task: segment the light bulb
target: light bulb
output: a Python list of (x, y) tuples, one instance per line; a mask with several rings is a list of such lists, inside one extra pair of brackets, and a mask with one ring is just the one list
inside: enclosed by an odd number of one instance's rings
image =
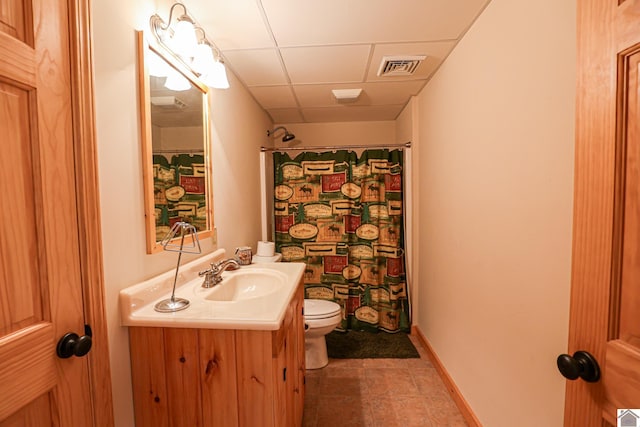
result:
[(213, 52), (210, 45), (205, 43), (201, 43), (197, 45), (193, 61), (191, 65), (191, 68), (200, 74), (206, 74), (207, 70), (211, 69), (215, 61), (213, 56)]
[(218, 61), (214, 61), (211, 67), (207, 71), (201, 78), (204, 83), (208, 86), (214, 88), (221, 89), (225, 89), (229, 88), (229, 84), (226, 73), (226, 69), (222, 63)]
[(197, 40), (194, 23), (188, 16), (183, 15), (178, 21), (173, 28), (174, 33), (171, 39), (171, 49), (179, 55), (185, 58), (190, 58), (194, 56), (197, 44)]

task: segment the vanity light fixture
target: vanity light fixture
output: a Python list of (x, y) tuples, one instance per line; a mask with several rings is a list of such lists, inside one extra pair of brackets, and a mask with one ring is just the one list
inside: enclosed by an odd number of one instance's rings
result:
[(227, 77), (225, 68), (221, 60), (214, 58), (214, 48), (205, 38), (197, 47), (196, 55), (193, 62), (193, 69), (200, 74), (200, 79), (209, 87), (220, 89), (225, 89), (229, 88), (229, 83)]
[[(177, 2), (171, 6), (167, 23), (157, 13), (150, 17), (151, 32), (157, 41), (161, 45), (199, 76), (203, 83), (212, 88), (225, 89), (229, 87), (226, 71), (221, 59), (220, 54), (211, 41), (207, 39), (205, 31), (200, 27), (196, 25), (195, 21), (188, 12), (184, 4)], [(174, 11), (179, 6), (183, 12), (172, 25)]]

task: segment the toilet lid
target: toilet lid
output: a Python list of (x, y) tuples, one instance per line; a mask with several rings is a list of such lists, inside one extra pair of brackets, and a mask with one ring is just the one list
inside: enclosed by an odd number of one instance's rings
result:
[(316, 319), (330, 317), (334, 316), (340, 312), (341, 308), (337, 303), (331, 301), (314, 299), (304, 299), (304, 315), (306, 319)]

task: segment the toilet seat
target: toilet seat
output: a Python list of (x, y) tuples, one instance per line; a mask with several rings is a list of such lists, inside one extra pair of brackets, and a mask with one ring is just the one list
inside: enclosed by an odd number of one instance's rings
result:
[(340, 305), (332, 301), (315, 299), (304, 299), (304, 316), (305, 320), (319, 320), (333, 317), (340, 313), (341, 309)]

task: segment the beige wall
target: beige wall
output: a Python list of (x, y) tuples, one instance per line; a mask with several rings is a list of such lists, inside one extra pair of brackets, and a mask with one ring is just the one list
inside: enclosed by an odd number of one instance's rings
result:
[[(98, 151), (107, 318), (109, 333), (115, 417), (117, 427), (133, 426), (133, 417), (127, 329), (120, 326), (117, 298), (120, 290), (157, 274), (175, 268), (176, 253), (146, 254), (145, 242), (138, 112), (135, 29), (147, 29), (149, 17), (156, 11), (155, 2), (150, 0), (115, 0), (93, 2), (93, 33), (95, 69)], [(212, 98), (212, 124), (214, 184), (214, 213), (218, 236), (218, 245), (209, 240), (202, 243), (204, 252), (209, 252), (219, 247), (231, 251), (235, 246), (248, 245), (255, 246), (260, 237), (259, 172), (259, 147), (265, 143), (265, 131), (272, 126), (269, 118), (255, 103), (246, 90), (230, 75), (231, 89), (224, 91), (214, 90)], [(157, 10), (166, 17), (169, 8), (162, 6)], [(183, 263), (194, 257), (184, 255)]]
[(525, 427), (562, 426), (565, 380), (556, 372), (555, 359), (567, 346), (571, 245), (575, 72), (575, 1), (493, 0), (418, 98), (419, 141), (418, 168), (420, 185), (418, 230), (420, 275), (419, 312), (418, 324), (484, 426), (499, 427), (517, 425)]
[(413, 96), (400, 114), (397, 118), (395, 122), (395, 143), (405, 143), (413, 140), (414, 136), (413, 133), (413, 114), (415, 99)]
[(311, 146), (322, 146), (367, 145), (388, 144), (395, 140), (395, 121), (380, 121), (376, 122), (342, 122), (320, 123), (306, 123), (284, 124), (289, 131), (296, 135), (296, 139), (290, 143), (281, 143), (282, 130), (275, 134), (279, 137), (273, 139), (275, 147), (280, 148), (288, 146), (302, 147)]

